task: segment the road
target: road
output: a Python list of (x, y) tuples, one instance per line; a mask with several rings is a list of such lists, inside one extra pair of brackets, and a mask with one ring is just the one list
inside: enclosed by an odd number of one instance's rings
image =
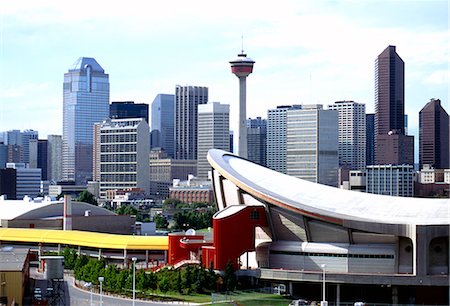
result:
[[(64, 277), (64, 282), (58, 283), (51, 283), (43, 278), (43, 274), (38, 272), (36, 268), (30, 268), (31, 287), (31, 292), (35, 292), (35, 288), (39, 287), (43, 298), (49, 300), (49, 305), (81, 306), (91, 305), (94, 306), (114, 306), (133, 305), (132, 299), (127, 299), (118, 297), (110, 296), (103, 294), (102, 298), (103, 304), (100, 303), (100, 294), (96, 293), (92, 293), (92, 304), (90, 304), (91, 299), (91, 295), (90, 291), (84, 290), (74, 286), (74, 278), (66, 275)], [(194, 303), (170, 302), (166, 303), (137, 300), (135, 302), (135, 306), (147, 306), (152, 305), (156, 306), (179, 305), (197, 305)], [(54, 293), (52, 298), (50, 297), (48, 288), (53, 288)]]
[[(68, 285), (70, 300), (70, 306), (75, 306), (84, 305), (82, 306), (90, 305), (90, 292), (86, 291), (74, 286), (72, 277), (64, 277)], [(128, 299), (117, 297), (108, 296), (102, 295), (103, 306), (112, 306), (133, 305), (132, 299)], [(147, 301), (136, 300), (135, 303), (136, 306), (147, 306), (151, 305), (160, 306), (165, 306), (174, 304), (177, 305), (194, 305), (196, 304), (180, 303), (163, 303), (159, 302)], [(97, 293), (92, 293), (92, 306), (100, 306), (100, 295)]]

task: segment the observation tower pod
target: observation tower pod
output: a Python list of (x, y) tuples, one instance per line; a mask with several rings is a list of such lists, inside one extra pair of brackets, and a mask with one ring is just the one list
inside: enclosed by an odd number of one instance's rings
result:
[(236, 75), (239, 79), (239, 109), (238, 146), (238, 155), (244, 158), (248, 158), (247, 149), (247, 142), (246, 113), (246, 79), (249, 74), (253, 72), (253, 66), (255, 62), (245, 54), (243, 49), (236, 59), (229, 62), (231, 65), (231, 69), (232, 73)]

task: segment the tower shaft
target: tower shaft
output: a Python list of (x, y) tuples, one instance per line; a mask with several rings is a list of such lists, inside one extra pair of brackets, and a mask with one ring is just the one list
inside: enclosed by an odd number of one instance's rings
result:
[(239, 115), (238, 148), (238, 155), (241, 157), (246, 158), (248, 157), (247, 146), (247, 142), (246, 113), (246, 76), (240, 76), (239, 79)]

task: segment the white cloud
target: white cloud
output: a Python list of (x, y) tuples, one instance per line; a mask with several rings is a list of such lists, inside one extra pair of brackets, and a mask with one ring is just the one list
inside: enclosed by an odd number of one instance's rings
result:
[[(110, 75), (111, 89), (111, 100), (131, 100), (150, 103), (158, 93), (173, 93), (175, 84), (188, 84), (210, 86), (210, 99), (233, 105), (238, 99), (237, 79), (230, 73), (228, 63), (241, 49), (240, 35), (244, 34), (244, 49), (256, 62), (254, 72), (248, 79), (248, 116), (266, 116), (267, 109), (280, 104), (319, 102), (326, 104), (342, 99), (351, 99), (368, 104), (367, 110), (373, 109), (373, 71), (375, 58), (389, 44), (396, 45), (398, 53), (406, 62), (407, 102), (411, 112), (417, 111), (428, 98), (419, 85), (428, 84), (438, 86), (436, 96), (446, 92), (448, 51), (448, 35), (446, 30), (410, 21), (405, 25), (393, 19), (390, 23), (380, 22), (377, 16), (363, 10), (364, 5), (351, 1), (284, 1), (258, 3), (237, 1), (137, 1), (131, 0), (126, 2), (81, 0), (69, 5), (63, 1), (39, 0), (2, 1), (0, 12), (3, 22), (3, 51), (0, 55), (0, 97), (9, 101), (21, 100), (24, 105), (36, 106), (35, 100), (44, 105), (44, 109), (61, 108), (62, 98), (62, 75), (78, 56), (95, 56)], [(46, 90), (15, 88), (20, 82), (41, 83), (52, 82)], [(10, 71), (8, 88), (3, 87), (2, 71)], [(55, 125), (61, 130), (61, 121), (55, 121)], [(382, 3), (388, 9), (390, 3), (386, 1)], [(18, 74), (16, 67), (24, 70)], [(424, 1), (424, 8), (431, 7)], [(24, 121), (31, 124), (33, 118)]]

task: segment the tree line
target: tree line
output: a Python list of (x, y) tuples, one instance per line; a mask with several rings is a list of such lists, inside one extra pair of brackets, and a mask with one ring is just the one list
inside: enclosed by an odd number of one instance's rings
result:
[[(171, 292), (188, 295), (193, 293), (206, 294), (216, 291), (233, 291), (237, 284), (236, 278), (231, 263), (226, 269), (222, 276), (218, 274), (209, 266), (209, 270), (197, 265), (190, 265), (186, 267), (178, 269), (174, 269), (164, 268), (156, 272), (150, 270), (138, 269), (135, 274), (137, 295), (141, 297), (149, 297), (153, 295), (164, 294)], [(64, 264), (66, 269), (73, 270), (75, 278), (86, 282), (90, 282), (94, 285), (99, 285), (98, 277), (103, 275), (104, 281), (102, 284), (103, 289), (112, 293), (124, 295), (132, 295), (132, 289), (133, 267), (129, 268), (120, 268), (116, 265), (107, 263), (104, 259), (99, 260), (90, 258), (84, 255), (78, 256), (77, 252), (73, 249), (66, 247), (61, 254), (64, 256)]]

